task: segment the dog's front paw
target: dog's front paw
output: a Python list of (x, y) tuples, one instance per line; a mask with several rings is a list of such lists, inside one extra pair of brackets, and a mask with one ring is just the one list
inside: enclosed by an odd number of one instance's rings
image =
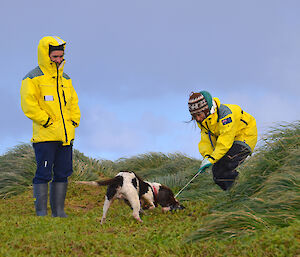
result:
[(137, 221), (141, 223), (143, 223), (143, 222), (140, 218), (136, 218)]

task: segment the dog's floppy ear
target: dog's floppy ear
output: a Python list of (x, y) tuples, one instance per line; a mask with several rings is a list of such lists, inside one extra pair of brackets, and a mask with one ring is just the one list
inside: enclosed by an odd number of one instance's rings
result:
[(171, 189), (166, 186), (162, 185), (161, 186), (158, 192), (157, 199), (158, 204), (159, 204), (163, 207), (167, 207), (177, 205), (175, 204), (179, 204), (178, 203), (174, 197), (174, 195)]

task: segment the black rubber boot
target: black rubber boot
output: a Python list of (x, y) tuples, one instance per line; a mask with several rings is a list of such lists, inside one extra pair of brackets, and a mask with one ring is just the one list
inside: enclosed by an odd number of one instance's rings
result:
[(234, 171), (231, 172), (229, 176), (228, 175), (229, 181), (231, 178), (231, 181), (225, 182), (226, 186), (226, 191), (230, 190), (234, 184), (235, 181), (239, 174), (238, 172), (234, 170)]
[(34, 203), (37, 217), (38, 216), (46, 216), (47, 214), (47, 208), (48, 190), (48, 183), (44, 183), (42, 184), (33, 184), (33, 191)]
[(68, 183), (60, 182), (53, 182), (51, 183), (50, 184), (50, 204), (52, 212), (52, 217), (67, 217), (66, 213), (64, 211), (64, 206)]

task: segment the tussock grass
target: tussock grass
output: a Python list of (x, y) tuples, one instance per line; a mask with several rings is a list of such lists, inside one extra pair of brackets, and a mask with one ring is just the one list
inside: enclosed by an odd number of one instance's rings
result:
[(178, 153), (173, 154), (153, 153), (149, 153), (140, 155), (129, 158), (122, 158), (114, 162), (106, 160), (101, 160), (100, 163), (102, 173), (109, 177), (113, 177), (121, 170), (125, 170), (134, 171), (144, 179), (161, 183), (175, 189), (178, 189), (184, 185), (193, 173), (195, 173), (200, 165), (200, 161), (186, 156), (186, 155)]
[[(264, 138), (265, 143), (252, 158), (240, 170), (241, 174), (238, 183), (232, 189), (228, 195), (228, 198), (215, 205), (211, 210), (213, 219), (209, 218), (204, 222), (202, 226), (189, 240), (202, 240), (213, 237), (229, 238), (237, 235), (251, 232), (251, 230), (244, 230), (244, 222), (246, 217), (254, 217), (247, 220), (248, 226), (253, 227), (254, 230), (275, 227), (285, 227), (290, 225), (300, 218), (300, 132), (300, 121), (292, 124), (278, 127), (276, 129), (272, 128), (271, 133)], [(212, 231), (218, 231), (213, 234)]]
[(257, 229), (261, 230), (262, 229), (268, 228), (268, 224), (261, 218), (250, 212), (245, 211), (241, 210), (242, 211), (230, 212), (217, 212), (212, 214), (208, 216), (204, 222), (205, 227), (201, 228), (193, 235), (187, 241), (194, 241), (204, 239), (211, 237), (221, 239), (228, 238), (239, 237), (243, 235), (251, 233), (255, 233)]
[[(34, 176), (36, 169), (36, 165), (34, 151), (31, 144), (22, 144), (16, 146), (0, 157), (0, 198), (5, 198), (10, 197), (14, 195), (19, 194), (27, 190), (32, 186), (32, 180)], [(94, 180), (98, 179), (101, 174), (100, 172), (102, 167), (100, 162), (97, 160), (89, 158), (85, 156), (77, 150), (74, 150), (73, 161), (73, 168), (74, 172), (72, 176), (71, 175), (71, 180)]]
[(100, 172), (102, 168), (100, 161), (95, 159), (86, 157), (84, 154), (75, 149), (74, 148), (73, 155), (73, 168), (74, 172), (71, 177), (72, 180), (79, 181), (90, 181), (97, 180), (101, 174)]
[(35, 162), (32, 147), (26, 144), (17, 146), (0, 157), (0, 235), (1, 239), (0, 256), (133, 256), (138, 255), (147, 256), (300, 256), (300, 120), (291, 124), (287, 124), (271, 128), (269, 133), (263, 138), (264, 144), (239, 169), (240, 174), (236, 183), (229, 192), (224, 192), (214, 184), (210, 170), (200, 175), (177, 197), (187, 209), (162, 215), (159, 209), (147, 212), (142, 218), (145, 223), (137, 224), (131, 217), (131, 210), (123, 203), (114, 203), (109, 211), (107, 223), (103, 226), (99, 225), (106, 187), (93, 187), (72, 183), (78, 180), (96, 180), (105, 177), (113, 177), (121, 170), (132, 170), (148, 181), (156, 181), (171, 187), (175, 193), (185, 185), (197, 171), (200, 165), (200, 160), (190, 158), (182, 154), (147, 153), (129, 158), (122, 158), (116, 161), (91, 159), (74, 149), (74, 173), (71, 177), (66, 204), (66, 210), (69, 215), (69, 219), (55, 219), (48, 217), (42, 219), (35, 217), (30, 186), (35, 170)]
[(137, 173), (147, 177), (162, 175), (166, 175), (175, 174), (183, 170), (187, 167), (191, 165), (197, 163), (201, 163), (197, 160), (188, 157), (183, 154), (178, 153), (172, 154), (156, 153), (150, 152), (150, 153), (134, 156), (130, 158), (121, 158), (114, 162), (103, 160), (101, 162), (105, 169), (111, 171), (116, 171), (125, 170), (134, 171)]
[(10, 150), (4, 155), (0, 157), (0, 197), (3, 198), (18, 194), (24, 192), (31, 184), (34, 174), (36, 167), (34, 154), (29, 144), (22, 144), (24, 145), (19, 145)]

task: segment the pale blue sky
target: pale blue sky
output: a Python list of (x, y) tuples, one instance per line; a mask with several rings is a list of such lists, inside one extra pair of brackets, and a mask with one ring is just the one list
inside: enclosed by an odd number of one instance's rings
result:
[(79, 103), (82, 113), (81, 125), (76, 132), (75, 148), (91, 157), (115, 160), (122, 157), (127, 157), (152, 151), (168, 153), (180, 152), (196, 158), (201, 158), (197, 148), (200, 137), (199, 130), (191, 123), (184, 123), (190, 118), (187, 106), (187, 99), (191, 91), (207, 90), (217, 97), (224, 103), (238, 104), (257, 119), (260, 137), (271, 126), (278, 123), (300, 120), (300, 86), (300, 0), (217, 0), (213, 1), (195, 0), (119, 0), (109, 1), (99, 0), (47, 2), (38, 0), (12, 0), (1, 3), (0, 27), (1, 31), (0, 45), (2, 54), (0, 60), (2, 81), (0, 89), (1, 126), (0, 131), (0, 154), (20, 143), (29, 142), (32, 134), (31, 121), (21, 112), (19, 92), (21, 81), (25, 74), (37, 65), (37, 46), (41, 37), (48, 35), (57, 35), (67, 41), (65, 72), (72, 78), (74, 86), (79, 96)]

